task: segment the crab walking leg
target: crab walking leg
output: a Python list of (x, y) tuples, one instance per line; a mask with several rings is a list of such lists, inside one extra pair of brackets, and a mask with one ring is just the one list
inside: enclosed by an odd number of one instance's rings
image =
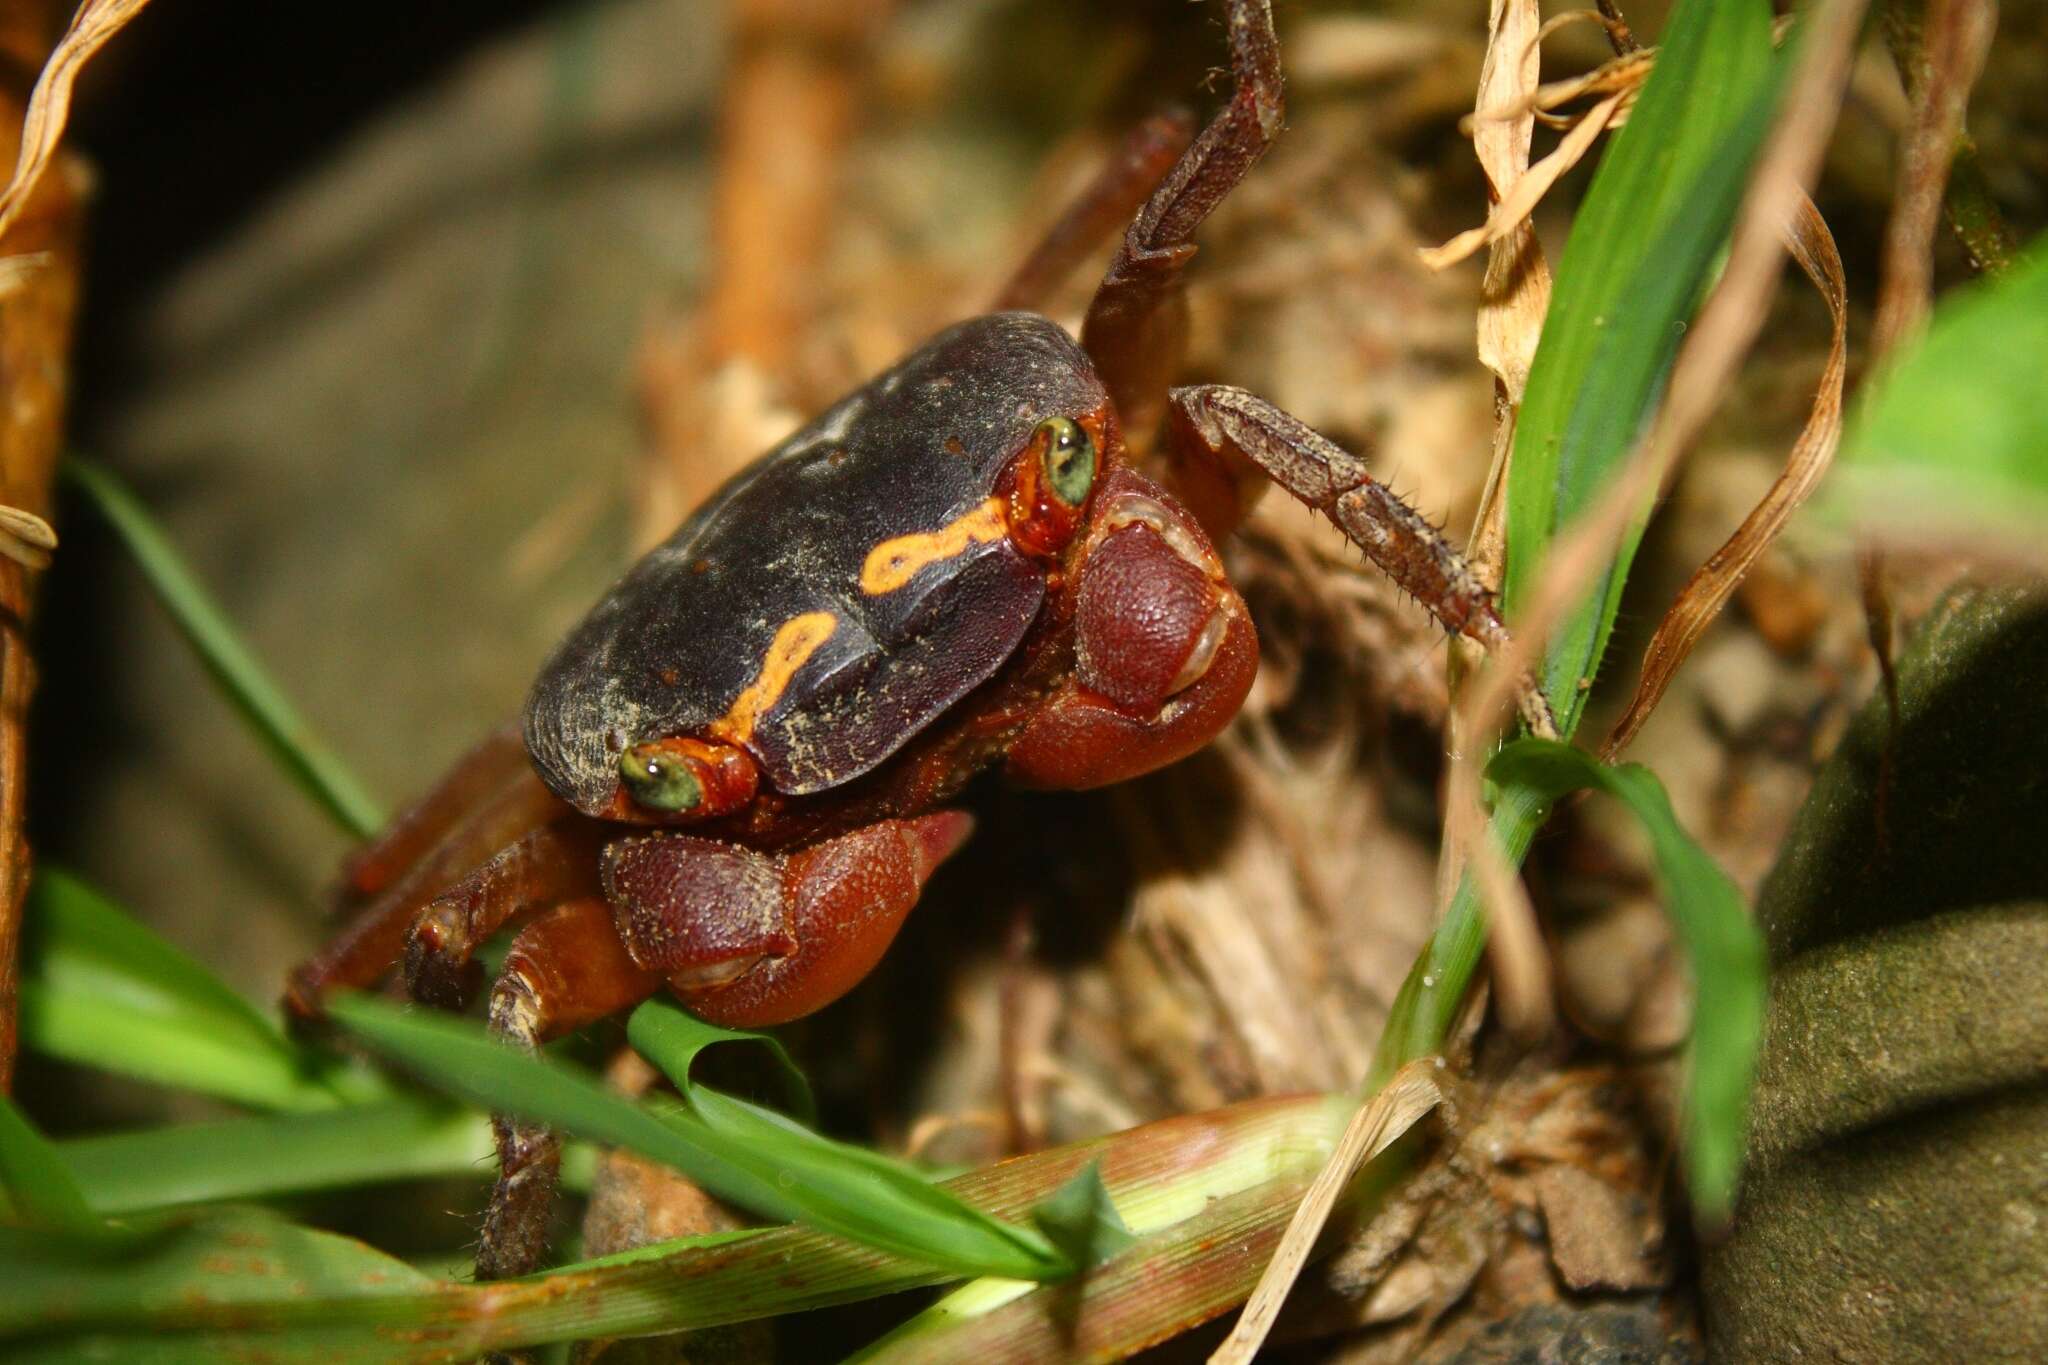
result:
[[(614, 929), (611, 908), (595, 896), (563, 903), (526, 927), (515, 939), (489, 1001), (489, 1027), (500, 1038), (528, 1050), (645, 1000), (661, 987), (661, 978), (634, 965)], [(544, 1251), (559, 1167), (559, 1136), (546, 1127), (501, 1114), (492, 1117), (500, 1170), (484, 1220), (476, 1262), (478, 1280), (512, 1278), (536, 1268)]]
[(349, 856), (343, 866), (339, 891), (343, 899), (365, 899), (379, 894), (420, 861), (482, 803), (531, 768), (518, 726), (500, 727), (462, 756), (436, 787), (390, 822), (385, 829)]
[[(1192, 487), (1190, 496), (1217, 499), (1223, 489), (1232, 490), (1240, 513), (1248, 509), (1264, 477), (1328, 516), (1368, 558), (1450, 630), (1498, 653), (1511, 641), (1492, 592), (1436, 527), (1369, 474), (1363, 462), (1284, 411), (1246, 391), (1223, 385), (1176, 388), (1170, 394), (1169, 442), (1180, 478)], [(1523, 679), (1518, 705), (1532, 732), (1555, 737), (1554, 716), (1533, 679)]]
[(1148, 448), (1157, 430), (1167, 385), (1178, 371), (1185, 342), (1186, 310), (1183, 273), (1194, 256), (1194, 231), (1246, 175), (1281, 129), (1284, 119), (1283, 83), (1269, 0), (1225, 0), (1235, 87), (1231, 103), (1204, 128), (1152, 195), (1129, 228), (1091, 304), (1082, 331), (1082, 343), (1108, 388), (1128, 439), (1140, 452)]
[(291, 971), (283, 1003), (290, 1014), (300, 1018), (317, 1018), (326, 997), (335, 990), (367, 988), (397, 964), (404, 952), (408, 933), (422, 906), (500, 850), (561, 817), (569, 810), (541, 784), (530, 768), (523, 768), (463, 820), (451, 827), (430, 850), (353, 916), (345, 929), (316, 956)]
[(1067, 207), (1013, 273), (995, 300), (993, 310), (1044, 309), (1050, 296), (1091, 251), (1115, 229), (1128, 223), (1187, 149), (1194, 134), (1192, 118), (1183, 111), (1151, 115), (1132, 129), (1115, 155)]
[(481, 984), (480, 967), (472, 960), (477, 948), (505, 925), (571, 898), (600, 896), (596, 867), (606, 830), (594, 822), (567, 819), (534, 831), (507, 847), (461, 881), (440, 894), (415, 919), (405, 939), (404, 968), (408, 991), (413, 1000), (449, 1009), (465, 1008)]

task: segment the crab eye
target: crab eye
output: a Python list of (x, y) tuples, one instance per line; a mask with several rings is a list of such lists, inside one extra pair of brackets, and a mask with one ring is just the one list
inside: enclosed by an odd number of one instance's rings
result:
[(629, 746), (621, 756), (619, 763), (620, 778), (634, 802), (647, 809), (668, 812), (684, 812), (696, 807), (703, 798), (702, 786), (687, 762), (677, 755), (664, 751), (655, 744), (642, 743)]
[(1070, 507), (1077, 507), (1086, 500), (1096, 474), (1097, 458), (1095, 447), (1087, 432), (1074, 421), (1061, 417), (1053, 417), (1041, 422), (1035, 434), (1044, 436), (1041, 462), (1047, 485), (1061, 502)]

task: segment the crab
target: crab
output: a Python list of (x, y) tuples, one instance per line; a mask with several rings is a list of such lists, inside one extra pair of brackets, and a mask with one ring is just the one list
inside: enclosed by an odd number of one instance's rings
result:
[[(1489, 592), (1429, 524), (1370, 477), (1361, 461), (1255, 395), (1223, 386), (1168, 388), (1182, 351), (1184, 285), (1197, 227), (1255, 164), (1283, 124), (1282, 80), (1269, 0), (1224, 0), (1235, 85), (1231, 102), (1195, 137), (1186, 122), (1156, 120), (1054, 229), (1003, 302), (1078, 262), (1107, 204), (1140, 202), (1075, 339), (1048, 318), (1013, 307), (947, 329), (739, 473), (609, 591), (540, 669), (518, 727), (495, 733), (343, 870), (352, 921), (327, 949), (291, 974), (288, 1009), (314, 1019), (332, 991), (369, 987), (396, 966), (415, 1000), (460, 1009), (483, 985), (476, 950), (497, 932), (518, 928), (487, 1001), (490, 1029), (529, 1049), (668, 990), (700, 1016), (724, 1026), (769, 1026), (817, 1011), (856, 985), (882, 957), (933, 871), (969, 837), (973, 818), (954, 803), (970, 779), (990, 768), (1033, 788), (1085, 789), (1128, 780), (1184, 758), (1218, 735), (1242, 705), (1258, 667), (1258, 636), (1216, 550), (1269, 481), (1322, 510), (1451, 631), (1494, 645), (1505, 635)], [(502, 1117), (494, 1124), (500, 1167), (477, 1254), (480, 1279), (525, 1274), (541, 1258), (560, 1149), (546, 1128)]]

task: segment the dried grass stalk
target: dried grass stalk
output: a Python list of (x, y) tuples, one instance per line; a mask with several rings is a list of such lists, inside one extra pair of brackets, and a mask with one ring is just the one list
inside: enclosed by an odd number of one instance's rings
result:
[(28, 106), (14, 173), (0, 196), (0, 238), (13, 226), (56, 154), (66, 127), (74, 83), (84, 64), (143, 9), (149, 0), (88, 0), (79, 10), (39, 76)]
[(1441, 1060), (1431, 1056), (1410, 1063), (1356, 1112), (1341, 1138), (1337, 1150), (1305, 1193), (1259, 1282), (1227, 1339), (1210, 1357), (1210, 1365), (1247, 1365), (1256, 1357), (1293, 1286), (1307, 1262), (1336, 1203), (1358, 1169), (1390, 1146), (1443, 1099), (1434, 1077)]
[(1694, 573), (1661, 620), (1646, 651), (1634, 695), (1603, 745), (1603, 756), (1611, 760), (1632, 741), (1682, 665), (1751, 568), (1821, 481), (1837, 450), (1842, 429), (1847, 337), (1846, 286), (1842, 264), (1829, 228), (1810, 199), (1803, 198), (1787, 232), (1789, 249), (1820, 293), (1829, 310), (1832, 330), (1828, 355), (1810, 413), (1778, 479), (1731, 537)]

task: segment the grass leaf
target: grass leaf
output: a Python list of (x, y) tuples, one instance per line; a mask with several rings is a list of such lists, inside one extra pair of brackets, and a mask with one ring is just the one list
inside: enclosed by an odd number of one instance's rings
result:
[[(790, 1226), (672, 1241), (518, 1280), (483, 1285), (434, 1279), (358, 1244), (254, 1210), (224, 1208), (137, 1220), (136, 1241), (113, 1263), (75, 1239), (0, 1227), (0, 1354), (10, 1361), (258, 1359), (328, 1365), (469, 1361), (494, 1350), (587, 1338), (640, 1336), (741, 1321), (871, 1298), (954, 1278), (946, 1270), (813, 1229)], [(1148, 1333), (1160, 1322), (1207, 1316), (1242, 1298), (1258, 1271), (1257, 1248), (1278, 1237), (1296, 1200), (1326, 1158), (1354, 1105), (1347, 1096), (1310, 1096), (1260, 1100), (1006, 1161), (943, 1183), (948, 1193), (996, 1218), (1020, 1218), (1098, 1161), (1104, 1184), (1146, 1243), (1111, 1261), (1123, 1270), (1053, 1288), (1105, 1306), (1104, 1321)], [(1172, 1265), (1176, 1274), (1162, 1279), (1142, 1273), (1152, 1265)]]
[[(1684, 328), (1733, 221), (1751, 164), (1769, 124), (1788, 56), (1769, 51), (1770, 9), (1758, 0), (1679, 0), (1659, 44), (1656, 61), (1627, 123), (1606, 150), (1568, 238), (1516, 430), (1511, 464), (1503, 597), (1510, 620), (1534, 592), (1553, 543), (1571, 520), (1595, 506), (1650, 423)], [(1406, 1063), (1440, 1050), (1484, 951), (1487, 921), (1475, 882), (1464, 876), (1433, 935), (1399, 990), (1367, 1076), (1366, 1089), (1378, 1089)], [(1549, 641), (1541, 680), (1564, 737), (1574, 733), (1607, 640), (1642, 526), (1638, 522), (1585, 605), (1564, 620)], [(1509, 787), (1494, 801), (1489, 831), (1512, 866), (1519, 866), (1550, 806), (1530, 789)]]
[(385, 1181), (450, 1176), (489, 1178), (493, 1151), (488, 1120), (481, 1113), (451, 1106), (444, 1100), (414, 1097), (317, 1113), (252, 1117), (74, 1139), (57, 1144), (62, 1158), (79, 1179), (95, 1213), (117, 1215), (198, 1203), (263, 1199)]
[(1923, 337), (1867, 383), (1845, 440), (1835, 488), (1861, 519), (1911, 533), (1935, 529), (1968, 534), (1968, 527), (1987, 527), (2038, 547), (2048, 518), (2048, 404), (2042, 401), (2042, 371), (2048, 360), (2048, 236), (2037, 238), (2005, 274), (1956, 290), (1941, 300)]
[(698, 1089), (689, 1075), (694, 1061), (705, 1048), (722, 1043), (752, 1043), (765, 1050), (794, 1113), (807, 1124), (815, 1119), (815, 1103), (808, 1081), (778, 1039), (769, 1034), (721, 1028), (696, 1017), (671, 1000), (655, 998), (637, 1007), (628, 1019), (628, 1039), (633, 1047), (665, 1073), (688, 1101)]
[(1116, 1210), (1102, 1178), (1099, 1161), (1091, 1163), (1032, 1210), (1032, 1219), (1042, 1232), (1077, 1265), (1086, 1268), (1097, 1266), (1127, 1250), (1137, 1240)]
[(331, 1108), (343, 1101), (328, 1079), (335, 1062), (292, 1043), (271, 1022), (194, 959), (172, 946), (96, 890), (69, 873), (45, 868), (36, 878), (25, 911), (21, 1024), (24, 1045), (65, 1060), (262, 1108), (292, 1110)]
[(0, 1094), (0, 1195), (4, 1195), (6, 1211), (13, 1219), (42, 1228), (95, 1234), (102, 1226), (91, 1211), (75, 1179), (53, 1145), (39, 1133), (9, 1098)]
[(1621, 800), (1637, 818), (1650, 841), (1667, 909), (1687, 950), (1696, 985), (1686, 1129), (1687, 1164), (1694, 1201), (1706, 1218), (1717, 1221), (1730, 1211), (1742, 1160), (1750, 1091), (1764, 1015), (1767, 971), (1763, 942), (1747, 914), (1739, 890), (1678, 823), (1661, 784), (1649, 769), (1636, 764), (1612, 766), (1573, 746), (1530, 738), (1508, 745), (1490, 761), (1486, 775), (1494, 782), (1531, 791), (1546, 803), (1577, 789), (1599, 789)]
[(765, 1110), (698, 1088), (697, 1104), (711, 1101), (720, 1112), (716, 1123), (679, 1111), (662, 1112), (625, 1100), (585, 1073), (500, 1045), (470, 1023), (407, 1011), (356, 995), (335, 1001), (329, 1012), (342, 1025), (437, 1086), (487, 1109), (516, 1113), (584, 1137), (625, 1147), (673, 1166), (716, 1195), (773, 1220), (798, 1221), (962, 1274), (991, 1274), (1032, 1280), (1058, 1277), (1072, 1268), (1041, 1235), (970, 1210), (921, 1178), (872, 1153), (831, 1143)]
[(75, 457), (65, 460), (61, 471), (87, 495), (124, 542), (162, 605), (217, 683), (289, 774), (346, 831), (360, 841), (376, 833), (385, 823), (380, 807), (331, 749), (319, 740), (294, 705), (257, 658), (141, 502), (117, 477), (95, 463)]
[[(385, 1338), (384, 1350), (395, 1354), (382, 1301), (414, 1299), (436, 1283), (405, 1264), (345, 1237), (297, 1226), (264, 1210), (235, 1209), (137, 1220), (121, 1255), (113, 1257), (91, 1239), (0, 1227), (0, 1339), (26, 1337), (5, 1343), (7, 1359), (203, 1360), (229, 1358), (235, 1350), (214, 1350), (175, 1329), (230, 1325), (252, 1307), (331, 1302), (348, 1302), (354, 1318)], [(118, 1333), (124, 1325), (136, 1328), (116, 1349), (89, 1350), (89, 1341), (68, 1332), (82, 1323)], [(316, 1349), (285, 1358), (319, 1360)]]
[[(1517, 425), (1509, 477), (1504, 598), (1510, 620), (1535, 589), (1551, 546), (1569, 524), (1594, 506), (1625, 465), (1659, 401), (1684, 328), (1734, 220), (1750, 166), (1770, 121), (1784, 64), (1770, 49), (1771, 10), (1762, 0), (1683, 0), (1674, 10), (1651, 72), (1626, 125), (1608, 146), (1568, 237)], [(1589, 601), (1559, 624), (1550, 641), (1541, 679), (1564, 735), (1572, 733), (1585, 701), (1581, 682), (1597, 672), (1642, 526), (1639, 516)]]

